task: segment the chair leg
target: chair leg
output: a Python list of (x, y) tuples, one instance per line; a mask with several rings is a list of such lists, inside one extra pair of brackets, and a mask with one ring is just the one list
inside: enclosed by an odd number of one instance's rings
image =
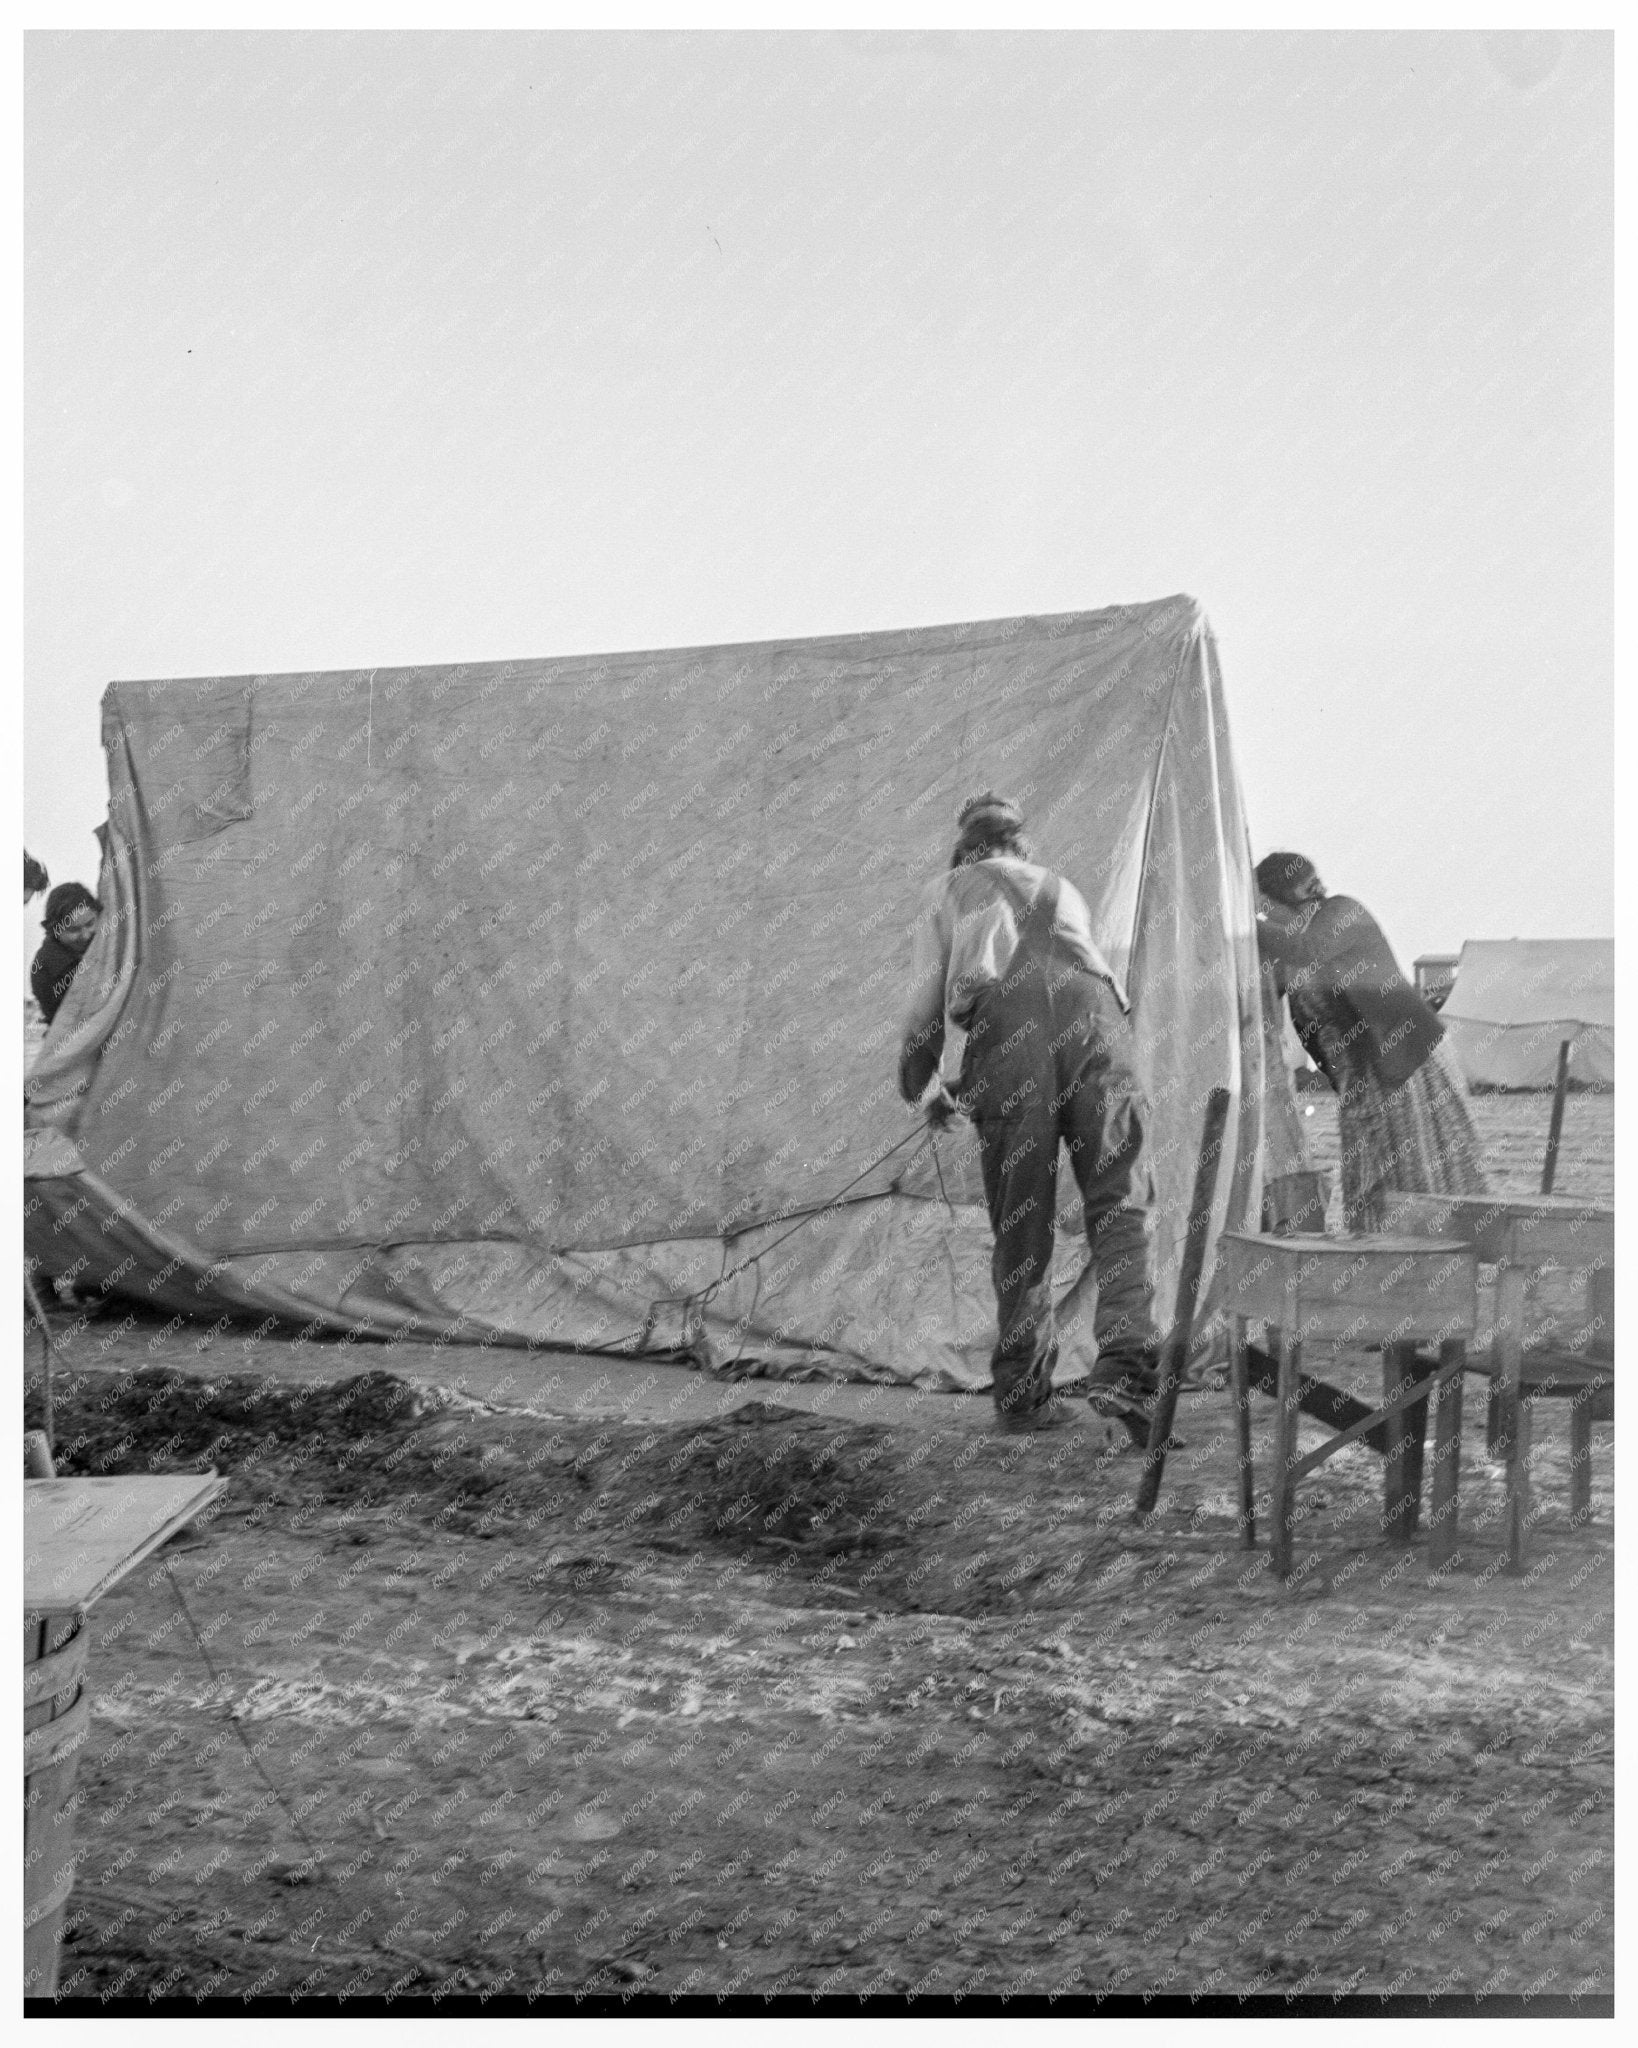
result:
[(1237, 1316), (1230, 1319), (1230, 1373), (1236, 1425), (1239, 1514), (1238, 1519), (1240, 1548), (1254, 1548), (1256, 1540), (1254, 1505), (1254, 1475), (1251, 1446), (1251, 1411), (1247, 1351), (1247, 1330), (1245, 1320)]
[(1591, 1402), (1579, 1392), (1570, 1402), (1571, 1472), (1570, 1479), (1570, 1505), (1572, 1526), (1580, 1527), (1590, 1516)]
[(1290, 1474), (1297, 1455), (1298, 1388), (1301, 1364), (1301, 1343), (1290, 1331), (1281, 1331), (1279, 1348), (1271, 1567), (1282, 1581), (1290, 1576), (1292, 1560), (1295, 1488)]
[(1453, 1357), (1463, 1361), (1449, 1378), (1441, 1382), (1435, 1393), (1434, 1447), (1430, 1516), (1430, 1561), (1436, 1569), (1454, 1564), (1458, 1556), (1458, 1505), (1465, 1345), (1460, 1339), (1441, 1345), (1441, 1366), (1450, 1363)]
[[(1571, 1402), (1571, 1526), (1580, 1527), (1590, 1517), (1591, 1497), (1590, 1473), (1591, 1429), (1596, 1399), (1580, 1389)], [(1613, 1359), (1614, 1321), (1614, 1263), (1601, 1260), (1588, 1276), (1586, 1297), (1589, 1357), (1597, 1360)]]
[(1589, 1274), (1586, 1295), (1589, 1335), (1588, 1351), (1590, 1356), (1599, 1359), (1613, 1359), (1615, 1298), (1613, 1263), (1601, 1261)]
[[(1521, 1396), (1518, 1405), (1509, 1498), (1517, 1507), (1510, 1507), (1509, 1518), (1510, 1542), (1508, 1570), (1522, 1572), (1525, 1566), (1529, 1530), (1534, 1517), (1534, 1496), (1530, 1470), (1533, 1447), (1534, 1404), (1531, 1399)], [(1516, 1549), (1511, 1540), (1513, 1530), (1517, 1532)]]
[(1507, 1572), (1515, 1575), (1523, 1570), (1529, 1502), (1528, 1470), (1530, 1427), (1529, 1405), (1521, 1396), (1524, 1315), (1527, 1275), (1523, 1269), (1505, 1266), (1500, 1271), (1497, 1296), (1496, 1348), (1501, 1402), (1501, 1446), (1506, 1465), (1504, 1523)]
[(1486, 1453), (1491, 1460), (1499, 1460), (1503, 1454), (1502, 1439), (1503, 1427), (1501, 1391), (1499, 1382), (1492, 1378), (1488, 1386), (1486, 1425)]
[[(1416, 1532), (1420, 1524), (1429, 1412), (1429, 1396), (1424, 1393), (1422, 1398), (1412, 1403), (1406, 1411), (1406, 1433), (1405, 1474), (1407, 1538)], [(1432, 1376), (1424, 1367), (1413, 1344), (1406, 1346), (1405, 1369), (1408, 1377), (1419, 1383)]]

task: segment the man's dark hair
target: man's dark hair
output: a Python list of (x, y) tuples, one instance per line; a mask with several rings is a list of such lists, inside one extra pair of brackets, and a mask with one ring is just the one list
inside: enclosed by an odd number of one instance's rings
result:
[(985, 791), (968, 798), (957, 815), (958, 834), (950, 865), (954, 868), (999, 854), (1030, 859), (1030, 847), (1024, 836), (1022, 814), (1014, 803), (992, 791)]

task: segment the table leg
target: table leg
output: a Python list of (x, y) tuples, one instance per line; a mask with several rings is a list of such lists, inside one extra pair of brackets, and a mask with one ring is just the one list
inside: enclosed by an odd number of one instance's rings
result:
[(1244, 1548), (1255, 1548), (1254, 1479), (1251, 1445), (1251, 1410), (1247, 1350), (1247, 1325), (1244, 1317), (1232, 1316), (1229, 1323), (1230, 1374), (1236, 1424), (1240, 1546)]
[(1435, 1426), (1431, 1502), (1430, 1559), (1436, 1569), (1453, 1563), (1457, 1559), (1459, 1471), (1464, 1369), (1466, 1346), (1462, 1340), (1454, 1340), (1441, 1345), (1441, 1367), (1460, 1359), (1457, 1370), (1435, 1390)]
[(1498, 1275), (1495, 1346), (1500, 1414), (1499, 1449), (1505, 1461), (1504, 1538), (1508, 1572), (1519, 1573), (1523, 1568), (1528, 1510), (1528, 1469), (1530, 1422), (1527, 1403), (1520, 1398), (1527, 1271), (1521, 1266), (1503, 1265)]
[[(1590, 1474), (1592, 1399), (1579, 1389), (1570, 1404), (1571, 1473), (1570, 1500), (1572, 1526), (1579, 1527), (1589, 1518), (1591, 1497)], [(1614, 1292), (1612, 1262), (1602, 1261), (1588, 1275), (1586, 1298), (1589, 1359), (1598, 1360), (1613, 1357)]]
[(1282, 1581), (1291, 1572), (1295, 1489), (1290, 1475), (1297, 1455), (1298, 1386), (1300, 1377), (1302, 1345), (1292, 1331), (1281, 1331), (1279, 1339), (1278, 1378), (1271, 1567)]
[[(1391, 1541), (1409, 1542), (1416, 1529), (1419, 1515), (1427, 1410), (1426, 1398), (1405, 1407), (1387, 1419), (1388, 1450), (1385, 1462), (1383, 1525)], [(1383, 1351), (1384, 1402), (1399, 1392), (1406, 1382), (1419, 1376), (1414, 1344), (1388, 1344)]]
[(1587, 1349), (1590, 1356), (1599, 1359), (1612, 1359), (1614, 1340), (1614, 1283), (1613, 1260), (1601, 1260), (1588, 1274), (1586, 1297), (1590, 1335)]
[(1570, 1432), (1571, 1450), (1570, 1505), (1572, 1526), (1579, 1528), (1590, 1514), (1591, 1402), (1582, 1390), (1578, 1390), (1570, 1402)]

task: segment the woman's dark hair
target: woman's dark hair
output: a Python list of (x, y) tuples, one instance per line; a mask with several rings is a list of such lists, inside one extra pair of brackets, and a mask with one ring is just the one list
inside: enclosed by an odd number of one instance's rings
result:
[(46, 930), (54, 936), (59, 936), (59, 927), (82, 908), (89, 907), (100, 914), (101, 904), (88, 888), (76, 882), (70, 882), (57, 885), (52, 889), (46, 899), (42, 921)]
[(1305, 856), (1290, 852), (1273, 852), (1256, 865), (1254, 872), (1257, 885), (1265, 895), (1282, 904), (1293, 905), (1300, 900), (1297, 893), (1310, 882), (1318, 879), (1317, 869)]
[(1029, 859), (1031, 850), (1024, 836), (1022, 815), (1015, 804), (993, 792), (987, 791), (968, 798), (957, 815), (958, 834), (950, 865), (952, 869), (998, 854), (1007, 854), (1020, 859)]

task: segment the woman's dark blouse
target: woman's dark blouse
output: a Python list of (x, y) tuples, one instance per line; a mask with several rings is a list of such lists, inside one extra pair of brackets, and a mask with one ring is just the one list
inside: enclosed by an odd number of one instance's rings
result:
[(47, 1024), (52, 1022), (65, 996), (83, 957), (49, 934), (36, 954), (31, 967), (31, 988)]
[[(1361, 1042), (1370, 1066), (1384, 1087), (1399, 1087), (1425, 1063), (1444, 1036), (1444, 1026), (1403, 975), (1379, 926), (1355, 899), (1333, 896), (1258, 923), (1259, 943), (1289, 1001), (1295, 1028), (1311, 1056), (1318, 1058), (1319, 1026), (1326, 1023), (1349, 1044)], [(1341, 1085), (1328, 1060), (1318, 1059), (1333, 1085)]]

